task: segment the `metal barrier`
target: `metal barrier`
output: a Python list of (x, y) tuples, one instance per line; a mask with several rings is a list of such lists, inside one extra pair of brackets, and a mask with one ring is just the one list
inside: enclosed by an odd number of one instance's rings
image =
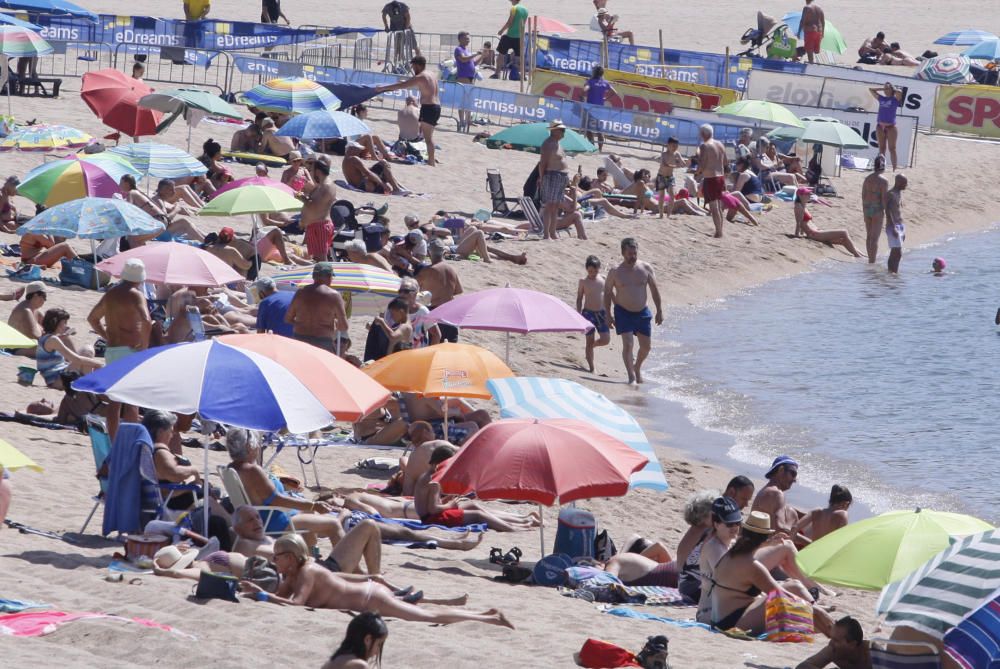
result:
[[(353, 32), (336, 35), (332, 34), (329, 27), (316, 25), (305, 25), (297, 27), (302, 30), (310, 30), (316, 32), (318, 36), (316, 40), (292, 45), (294, 52), (293, 59), (312, 65), (340, 67), (349, 66), (353, 69), (361, 69), (368, 70), (372, 69), (373, 45), (372, 38), (360, 32)], [(303, 54), (310, 51), (315, 52), (318, 48), (328, 47), (332, 50), (328, 53), (335, 54), (335, 60), (328, 60), (324, 62), (315, 62), (304, 60)], [(310, 57), (319, 59), (328, 58), (320, 52), (320, 56), (315, 54)]]
[(55, 53), (38, 59), (36, 65), (37, 76), (58, 78), (69, 77), (80, 77), (87, 72), (112, 67), (113, 53), (112, 45), (95, 42), (62, 42), (52, 41), (52, 45), (55, 49)]
[(128, 55), (146, 55), (144, 81), (161, 82), (215, 88), (222, 94), (229, 93), (233, 63), (230, 53), (216, 50), (188, 49), (181, 47), (155, 47), (126, 43), (116, 45), (113, 54), (112, 65), (115, 69), (130, 70), (135, 58), (127, 58)]

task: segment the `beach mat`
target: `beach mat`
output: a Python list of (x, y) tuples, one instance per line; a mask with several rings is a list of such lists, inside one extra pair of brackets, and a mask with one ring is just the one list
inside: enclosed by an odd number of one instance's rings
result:
[(385, 518), (378, 514), (369, 514), (358, 511), (353, 511), (352, 515), (359, 518), (367, 518), (379, 522), (399, 525), (414, 530), (422, 530), (435, 529), (452, 532), (485, 532), (487, 529), (487, 524), (481, 523), (455, 527), (449, 527), (441, 525), (425, 524), (412, 520), (389, 518)]

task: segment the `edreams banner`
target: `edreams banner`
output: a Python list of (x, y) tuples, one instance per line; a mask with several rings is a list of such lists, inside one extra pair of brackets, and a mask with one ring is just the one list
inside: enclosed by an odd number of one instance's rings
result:
[(938, 92), (934, 115), (934, 128), (992, 138), (1000, 138), (1000, 88), (993, 86), (949, 86), (943, 85), (938, 88)]

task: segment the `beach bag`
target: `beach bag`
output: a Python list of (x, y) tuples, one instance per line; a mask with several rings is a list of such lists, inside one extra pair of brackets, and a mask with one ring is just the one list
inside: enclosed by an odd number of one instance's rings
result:
[(571, 558), (594, 557), (594, 550), (596, 534), (596, 522), (592, 513), (586, 510), (568, 507), (561, 509), (558, 518), (558, 524), (553, 552), (565, 554)]
[(196, 588), (195, 595), (196, 599), (221, 599), (234, 602), (239, 601), (236, 595), (238, 588), (239, 580), (235, 577), (222, 575), (203, 571), (200, 575)]
[(93, 264), (80, 258), (67, 259), (63, 257), (61, 261), (61, 268), (59, 279), (62, 285), (75, 285), (90, 289), (95, 289), (108, 284), (110, 280), (109, 274), (97, 271)]
[(636, 656), (632, 653), (621, 647), (598, 639), (588, 638), (583, 645), (576, 658), (580, 666), (595, 669), (605, 669), (623, 667), (633, 667), (640, 666), (636, 661)]
[(803, 601), (785, 596), (778, 590), (769, 592), (765, 606), (765, 636), (768, 641), (777, 642), (811, 642), (815, 631), (813, 620), (813, 611), (811, 605)]
[(536, 563), (533, 570), (533, 580), (535, 584), (550, 587), (557, 587), (565, 584), (567, 580), (567, 569), (572, 566), (572, 561), (569, 556), (560, 554), (554, 554), (545, 557)]

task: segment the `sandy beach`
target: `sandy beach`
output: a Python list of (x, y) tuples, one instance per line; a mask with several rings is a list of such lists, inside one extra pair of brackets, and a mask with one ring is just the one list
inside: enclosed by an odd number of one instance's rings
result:
[[(88, 439), (71, 431), (50, 431), (7, 422), (1, 435), (45, 468), (45, 473), (14, 473), (15, 498), (8, 518), (33, 527), (66, 534), (74, 543), (0, 530), (0, 596), (48, 602), (57, 610), (106, 612), (164, 623), (196, 638), (110, 621), (81, 621), (38, 639), (1, 639), (0, 650), (8, 666), (124, 667), (137, 666), (320, 666), (342, 638), (348, 615), (334, 611), (192, 599), (193, 582), (143, 576), (140, 584), (104, 581), (112, 553), (120, 545), (94, 536), (100, 510), (85, 537), (77, 534), (98, 492)], [(470, 610), (503, 609), (517, 627), (516, 631), (467, 623), (442, 628), (391, 620), (383, 667), (572, 667), (572, 656), (589, 636), (638, 650), (649, 635), (668, 634), (674, 668), (793, 667), (821, 646), (740, 641), (702, 630), (612, 617), (579, 600), (562, 597), (554, 590), (496, 583), (497, 568), (487, 562), (490, 547), (520, 546), (531, 561), (538, 557), (537, 533), (491, 534), (472, 552), (411, 550), (388, 545), (384, 551), (385, 573), (437, 597), (468, 593)], [(791, 237), (795, 226), (791, 204), (777, 202), (756, 227), (730, 223), (723, 239), (712, 239), (711, 218), (604, 220), (587, 223), (588, 240), (502, 241), (503, 250), (528, 254), (528, 265), (463, 261), (456, 264), (466, 292), (507, 284), (547, 291), (572, 304), (587, 255), (597, 255), (607, 269), (619, 261), (619, 239), (630, 235), (640, 242), (640, 256), (654, 266), (666, 307), (695, 305), (829, 262), (859, 262), (841, 249)], [(907, 245), (917, 245), (954, 232), (981, 229), (994, 222), (994, 194), (1000, 145), (920, 133), (906, 197)], [(393, 233), (403, 231), (402, 217), (412, 212), (427, 220), (439, 208), (469, 214), (489, 205), (484, 171), (501, 167), (509, 194), (517, 191), (538, 157), (528, 153), (490, 150), (446, 124), (436, 136), (442, 166), (396, 168), (399, 181), (424, 197), (353, 197), (355, 204), (388, 202)], [(670, 484), (669, 492), (634, 491), (622, 498), (583, 503), (620, 544), (635, 531), (674, 547), (686, 528), (682, 518), (683, 503), (697, 490), (722, 488), (733, 473), (699, 459), (700, 443), (675, 437), (668, 425), (644, 421)], [(720, 52), (754, 22), (755, 8), (735, 2), (665, 6), (656, 0), (612, 1), (624, 27), (635, 30), (640, 43), (655, 44), (662, 27), (666, 46)], [(912, 2), (884, 0), (874, 12), (870, 3), (846, 0), (825, 9), (850, 45), (844, 63), (865, 37), (881, 28), (918, 54), (947, 30), (982, 26), (982, 4), (964, 0), (914, 10)], [(618, 341), (598, 351), (597, 373), (585, 372), (582, 336), (551, 334), (511, 338), (511, 366), (518, 375), (557, 376), (579, 381), (642, 415), (651, 403), (641, 388), (626, 386)], [(507, 2), (474, 0), (461, 6), (442, 0), (413, 0), (411, 6), (417, 31), (495, 33), (505, 19)], [(68, 78), (59, 99), (13, 98), (17, 119), (59, 122), (102, 136), (108, 132), (79, 98), (80, 79)], [(812, 211), (821, 230), (844, 228), (863, 246), (860, 192), (864, 173), (847, 170), (833, 182), (841, 196)], [(381, 25), (377, 3), (332, 4), (311, 0), (286, 0), (282, 5), (294, 24)], [(325, 486), (362, 487), (371, 482), (354, 468), (355, 461), (387, 452), (360, 448), (322, 450), (317, 465)], [(62, 393), (41, 386), (19, 387), (14, 378), (22, 358), (0, 357), (0, 411), (22, 410), (31, 401), (46, 398), (58, 405)], [(530, 10), (580, 26), (588, 23), (593, 7), (585, 0), (527, 0)], [(86, 317), (99, 294), (68, 288), (50, 290), (47, 306), (67, 308), (78, 331), (86, 331)], [(869, 635), (875, 630), (875, 593), (846, 590), (834, 600), (836, 614), (858, 616)], [(181, 4), (137, 0), (129, 5), (104, 0), (85, 3), (91, 11), (179, 17)], [(211, 17), (252, 21), (260, 15), (256, 3), (215, 0)], [(23, 174), (42, 161), (40, 154), (4, 153), (0, 175)], [(210, 137), (228, 145), (229, 130), (204, 123), (193, 132), (192, 152)], [(369, 118), (382, 137), (396, 137), (395, 113), (375, 109)], [(463, 331), (462, 339), (503, 353), (502, 334)], [(652, 167), (656, 154), (614, 147), (629, 167)], [(251, 222), (246, 218), (201, 220), (206, 231), (227, 225), (248, 234)], [(643, 611), (676, 619), (692, 618), (694, 608), (645, 607)], [(178, 122), (157, 140), (183, 147), (188, 129)], [(801, 7), (767, 0), (758, 7), (777, 16)], [(597, 154), (572, 159), (591, 176), (602, 161)], [(300, 472), (294, 453), (284, 453), (276, 462), (292, 473)], [(364, 342), (365, 319), (351, 321), (352, 341)], [(557, 510), (546, 509), (547, 543), (551, 543)], [(211, 468), (228, 461), (224, 453), (212, 453)], [(252, 167), (235, 165), (236, 177), (251, 176)], [(745, 471), (757, 484), (762, 485), (762, 471)], [(0, 314), (5, 320), (14, 303), (4, 303)], [(0, 243), (17, 242), (16, 236), (0, 234)], [(190, 457), (200, 464), (203, 452), (192, 449)], [(27, 212), (32, 203), (19, 197), (18, 205)], [(16, 284), (0, 278), (0, 291)], [(90, 247), (74, 240), (81, 253)]]

